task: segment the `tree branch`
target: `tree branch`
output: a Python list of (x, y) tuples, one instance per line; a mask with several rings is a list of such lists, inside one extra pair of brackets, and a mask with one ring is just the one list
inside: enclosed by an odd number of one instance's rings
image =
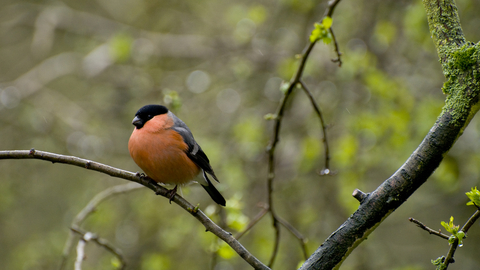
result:
[[(100, 172), (115, 177), (124, 179), (138, 183), (154, 191), (158, 195), (160, 195), (168, 199), (169, 197), (167, 189), (158, 185), (144, 177), (140, 177), (138, 173), (137, 174), (100, 163), (72, 156), (61, 155), (32, 149), (30, 150), (22, 150), (0, 151), (0, 159), (37, 159), (49, 161), (53, 163), (60, 163), (72, 165)], [(270, 269), (262, 263), (247, 250), (233, 237), (231, 233), (225, 231), (208, 218), (203, 212), (195, 207), (180, 196), (177, 193), (172, 201), (188, 212), (205, 226), (206, 230), (211, 232), (224, 241), (248, 263), (256, 269)]]
[[(80, 228), (80, 224), (87, 218), (87, 216), (93, 213), (100, 203), (109, 198), (118, 194), (140, 189), (139, 188), (145, 187), (136, 183), (128, 183), (111, 187), (97, 194), (74, 218), (72, 223), (71, 228)], [(75, 235), (74, 233), (79, 233), (72, 229), (66, 242), (64, 247), (62, 259), (59, 269), (61, 270), (65, 269), (67, 260), (70, 253), (73, 247)], [(123, 258), (119, 258), (123, 265), (125, 265)]]
[[(357, 211), (334, 232), (324, 242), (304, 264), (300, 269), (337, 269), (348, 255), (386, 218), (396, 209), (425, 182), (437, 167), (479, 109), (479, 99), (480, 87), (479, 78), (473, 75), (480, 74), (479, 61), (474, 57), (479, 50), (478, 46), (469, 48), (458, 47), (463, 44), (464, 40), (455, 6), (453, 1), (443, 1), (423, 0), (427, 11), (430, 29), (448, 80), (443, 89), (448, 95), (443, 111), (425, 138), (404, 164), (389, 178), (382, 183), (375, 191), (363, 198)], [(454, 47), (454, 54), (446, 49)]]
[(440, 1), (436, 0), (423, 0), (423, 2), (427, 15), (431, 36), (437, 49), (437, 52), (442, 64), (448, 62), (451, 54), (449, 52), (451, 47), (457, 48), (466, 43), (457, 10), (454, 0), (444, 0)]
[(334, 232), (328, 237), (325, 241), (304, 264), (300, 269), (331, 269), (338, 268), (346, 257), (386, 218), (423, 184), (438, 166), (443, 158), (444, 154), (450, 149), (467, 123), (463, 122), (463, 126), (459, 126), (457, 122), (452, 121), (452, 115), (445, 113), (440, 116), (435, 124), (422, 142), (405, 163), (389, 178), (384, 182), (374, 191), (363, 199), (357, 211)]

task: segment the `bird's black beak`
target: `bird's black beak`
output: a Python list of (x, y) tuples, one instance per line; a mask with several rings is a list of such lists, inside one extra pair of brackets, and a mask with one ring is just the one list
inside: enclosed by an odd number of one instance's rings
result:
[(144, 123), (142, 119), (140, 117), (136, 116), (135, 117), (132, 122), (133, 125), (139, 129), (143, 127)]

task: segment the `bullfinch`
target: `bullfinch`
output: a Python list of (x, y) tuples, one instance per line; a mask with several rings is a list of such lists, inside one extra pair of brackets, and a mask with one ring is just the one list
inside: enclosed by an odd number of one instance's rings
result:
[(130, 154), (134, 161), (145, 173), (149, 177), (157, 182), (168, 184), (174, 184), (175, 188), (171, 192), (170, 200), (172, 200), (176, 193), (177, 186), (186, 184), (194, 180), (201, 171), (204, 177), (198, 181), (216, 203), (225, 206), (226, 202), (224, 198), (214, 186), (207, 175), (209, 175), (219, 182), (209, 162), (208, 158), (196, 141), (187, 125), (164, 106), (160, 105), (146, 105), (138, 110), (132, 122), (135, 127), (128, 142), (128, 147)]

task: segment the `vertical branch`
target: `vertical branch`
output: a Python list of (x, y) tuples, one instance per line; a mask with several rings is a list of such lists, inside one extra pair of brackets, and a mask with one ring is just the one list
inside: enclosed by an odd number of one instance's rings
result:
[(86, 241), (82, 238), (78, 241), (76, 252), (77, 250), (77, 254), (74, 266), (74, 270), (81, 270), (81, 266), (85, 256), (84, 249), (85, 251)]
[(278, 252), (280, 239), (280, 229), (278, 225), (279, 223), (277, 218), (273, 211), (270, 211), (272, 217), (272, 221), (275, 232), (274, 238), (274, 242), (272, 254), (269, 262), (268, 267), (273, 268), (273, 265), (274, 263)]
[(423, 2), (427, 15), (430, 33), (436, 47), (438, 55), (442, 63), (445, 64), (449, 59), (449, 47), (459, 47), (467, 42), (466, 41), (461, 26), (457, 8), (455, 4), (454, 0), (444, 0), (440, 1), (436, 0), (423, 0)]
[(301, 86), (304, 91), (310, 100), (315, 111), (320, 120), (320, 123), (322, 128), (323, 136), (323, 140), (325, 152), (325, 165), (324, 169), (320, 171), (321, 176), (322, 175), (326, 175), (331, 174), (331, 172), (329, 168), (330, 156), (329, 146), (328, 142), (327, 133), (327, 127), (324, 120), (323, 116), (319, 107), (313, 96), (307, 87), (303, 82), (304, 81), (300, 81)]
[(272, 222), (275, 232), (275, 236), (274, 245), (269, 265), (271, 268), (277, 255), (280, 233), (280, 231), (273, 204), (273, 184), (275, 176), (275, 150), (279, 139), (279, 135), (286, 104), (295, 87), (300, 81), (307, 59), (315, 44), (315, 42), (311, 42), (306, 48), (303, 53), (299, 68), (297, 70), (294, 76), (291, 80), (283, 98), (277, 110), (272, 137), (270, 144), (267, 148), (268, 156), (268, 167), (267, 190), (267, 194), (268, 208), (272, 218)]
[[(286, 91), (280, 103), (275, 116), (273, 131), (271, 141), (267, 148), (268, 158), (267, 196), (268, 205), (268, 209), (272, 218), (272, 222), (275, 232), (275, 236), (274, 245), (270, 261), (269, 266), (272, 267), (278, 251), (279, 240), (280, 236), (279, 220), (275, 213), (273, 202), (273, 185), (275, 177), (275, 150), (278, 142), (282, 122), (285, 110), (286, 104), (296, 86), (302, 84), (301, 80), (305, 66), (309, 56), (317, 41), (315, 41), (308, 44), (302, 53), (299, 66), (294, 75), (290, 81)], [(326, 133), (326, 127), (320, 110), (313, 98), (313, 96), (309, 95), (308, 90), (306, 90), (314, 108), (321, 119), (326, 155), (325, 167), (321, 172), (321, 174), (330, 174), (329, 163), (330, 158)], [(325, 15), (331, 17), (335, 8), (340, 1), (341, 0), (333, 0), (329, 2)], [(341, 65), (340, 54), (336, 40), (334, 39), (335, 43), (335, 49), (337, 53), (339, 65)], [(331, 31), (333, 39), (335, 37)], [(293, 234), (293, 230), (289, 229)], [(302, 88), (306, 89), (303, 85)]]

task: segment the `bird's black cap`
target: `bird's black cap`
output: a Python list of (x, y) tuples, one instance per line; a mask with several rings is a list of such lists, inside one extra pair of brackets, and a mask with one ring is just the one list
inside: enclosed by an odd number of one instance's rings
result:
[(168, 109), (165, 106), (161, 105), (146, 105), (139, 109), (135, 115), (135, 117), (131, 123), (139, 129), (143, 127), (145, 123), (154, 117), (154, 116), (168, 113)]

